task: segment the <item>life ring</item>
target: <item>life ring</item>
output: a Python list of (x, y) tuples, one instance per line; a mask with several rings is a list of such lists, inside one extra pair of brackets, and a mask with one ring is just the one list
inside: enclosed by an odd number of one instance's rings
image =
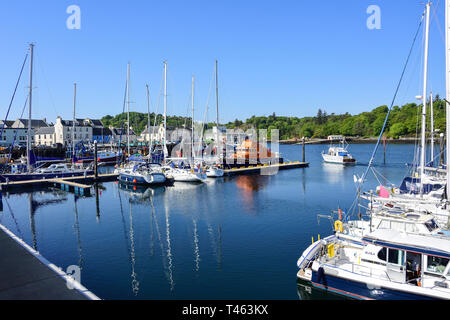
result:
[(337, 220), (334, 225), (336, 233), (337, 232), (341, 232), (342, 234), (343, 230), (343, 225), (342, 221)]

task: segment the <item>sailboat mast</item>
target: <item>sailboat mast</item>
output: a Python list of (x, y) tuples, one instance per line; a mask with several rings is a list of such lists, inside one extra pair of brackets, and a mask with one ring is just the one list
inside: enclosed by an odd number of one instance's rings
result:
[(195, 156), (194, 147), (194, 80), (194, 75), (192, 75), (192, 79), (191, 96), (192, 111), (191, 128), (191, 151), (192, 158), (194, 161)]
[(219, 126), (219, 105), (218, 88), (218, 62), (216, 59), (215, 64), (215, 73), (216, 91), (216, 120), (217, 130)]
[(450, 174), (449, 170), (450, 148), (450, 105), (448, 101), (450, 101), (450, 29), (450, 0), (445, 0), (445, 44), (446, 50), (445, 54), (446, 58), (446, 164), (447, 178), (446, 189), (447, 199), (450, 192)]
[(30, 69), (29, 90), (29, 101), (28, 120), (27, 141), (27, 169), (30, 173), (31, 169), (31, 164), (30, 160), (31, 152), (31, 128), (32, 106), (32, 89), (33, 67), (33, 58), (34, 44), (30, 44)]
[(72, 163), (76, 162), (75, 161), (75, 130), (76, 112), (76, 89), (77, 85), (78, 84), (74, 83), (74, 89), (73, 108), (73, 115), (72, 134)]
[(216, 154), (215, 154), (218, 159), (219, 157), (219, 106), (218, 87), (218, 62), (216, 59), (215, 64), (215, 73), (216, 93)]
[(164, 91), (164, 117), (163, 122), (164, 130), (163, 145), (163, 149), (164, 159), (165, 159), (167, 155), (166, 152), (167, 149), (166, 144), (166, 136), (167, 116), (167, 63), (168, 62), (164, 61), (164, 84), (165, 82)]
[(130, 83), (130, 63), (128, 63), (127, 70), (127, 148), (128, 158), (130, 155), (130, 117), (129, 113), (130, 109), (130, 98), (129, 94), (130, 86), (129, 81)]
[(423, 182), (425, 163), (425, 156), (426, 152), (425, 147), (426, 143), (425, 139), (426, 115), (427, 103), (426, 105), (427, 95), (427, 83), (428, 61), (428, 55), (429, 33), (429, 29), (430, 7), (430, 1), (426, 5), (426, 18), (425, 33), (424, 56), (424, 64), (423, 87), (423, 92), (422, 97), (423, 101), (422, 114), (421, 137), (421, 147), (420, 170), (420, 175), (421, 179), (420, 186), (420, 194), (423, 195)]
[(149, 147), (149, 154), (151, 160), (152, 138), (151, 140), (150, 123), (150, 96), (148, 83), (147, 85), (146, 83), (147, 99), (148, 119), (147, 122), (147, 130), (149, 137), (149, 144), (148, 149)]
[(430, 111), (431, 123), (430, 127), (431, 135), (431, 151), (430, 149), (431, 155), (431, 164), (433, 167), (434, 161), (434, 119), (433, 100), (433, 95), (431, 91), (430, 94)]

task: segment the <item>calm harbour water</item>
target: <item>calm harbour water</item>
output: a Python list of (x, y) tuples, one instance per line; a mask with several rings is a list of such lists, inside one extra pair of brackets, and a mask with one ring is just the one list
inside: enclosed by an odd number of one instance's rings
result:
[[(318, 221), (317, 214), (329, 214), (331, 210), (350, 207), (356, 195), (353, 174), (362, 176), (375, 144), (352, 144), (349, 148), (359, 165), (347, 167), (323, 163), (320, 152), (327, 149), (328, 145), (307, 145), (306, 160), (310, 163), (310, 167), (282, 171), (272, 176), (253, 175), (208, 179), (207, 183), (196, 185), (177, 183), (172, 187), (146, 188), (131, 189), (113, 182), (99, 184), (98, 198), (93, 188), (92, 197), (78, 197), (73, 194), (55, 189), (22, 194), (4, 194), (0, 222), (38, 251), (50, 261), (65, 270), (71, 265), (81, 266), (81, 283), (102, 299), (280, 299), (287, 300), (303, 298), (324, 299), (334, 297), (304, 290), (296, 282), (297, 260), (302, 252), (319, 234), (323, 237), (332, 233), (330, 221), (323, 219)], [(383, 150), (381, 145), (374, 167), (386, 180), (380, 182), (399, 183), (407, 172), (406, 162), (412, 162), (415, 145), (387, 145), (386, 150), (387, 165), (383, 165)], [(292, 161), (301, 159), (301, 146), (281, 145), (280, 151), (285, 159)], [(369, 174), (365, 187), (374, 189), (378, 183), (373, 174)]]

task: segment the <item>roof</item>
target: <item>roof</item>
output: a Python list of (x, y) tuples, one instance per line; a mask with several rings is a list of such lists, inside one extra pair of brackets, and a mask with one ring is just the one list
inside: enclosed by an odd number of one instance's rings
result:
[(44, 134), (54, 134), (55, 130), (54, 127), (41, 127), (43, 128), (39, 128), (35, 133), (35, 135)]
[[(161, 126), (150, 126), (150, 129), (151, 133), (157, 133), (160, 127)], [(148, 134), (148, 128), (147, 128), (140, 134)]]
[[(116, 135), (120, 135), (122, 130), (122, 135), (125, 136), (127, 135), (127, 130), (126, 128), (120, 129), (122, 128), (113, 128), (112, 131), (113, 134)], [(135, 135), (134, 131), (131, 128), (130, 131), (130, 135)]]
[(363, 241), (382, 246), (431, 255), (442, 256), (440, 257), (450, 258), (450, 239), (448, 239), (437, 237), (412, 234), (408, 234), (392, 229), (377, 229), (377, 230), (363, 237)]
[[(90, 127), (90, 125), (85, 123), (84, 119), (78, 119), (77, 117), (76, 121), (75, 126), (88, 127)], [(63, 126), (73, 126), (73, 120), (62, 120), (61, 118), (61, 122)]]
[(5, 124), (4, 128), (8, 128), (12, 126), (13, 125), (15, 121), (9, 120), (3, 121), (5, 120), (0, 120), (0, 127), (4, 125), (2, 124)]
[[(43, 120), (31, 119), (31, 127), (33, 128), (48, 127), (48, 126), (47, 122)], [(23, 127), (28, 127), (28, 119), (17, 119), (14, 123), (18, 122), (23, 124), (25, 126)], [(16, 124), (14, 127), (18, 127)]]
[(93, 136), (108, 136), (112, 135), (112, 131), (108, 128), (93, 128)]

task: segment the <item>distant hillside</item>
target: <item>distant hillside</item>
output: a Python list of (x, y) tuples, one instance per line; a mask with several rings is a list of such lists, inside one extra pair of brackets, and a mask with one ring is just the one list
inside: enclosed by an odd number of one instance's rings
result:
[[(278, 129), (280, 140), (305, 137), (314, 138), (325, 138), (329, 135), (341, 135), (355, 137), (371, 137), (378, 136), (382, 128), (388, 110), (388, 106), (380, 106), (369, 112), (363, 112), (354, 116), (348, 113), (337, 115), (333, 113), (328, 115), (325, 110), (319, 109), (315, 117), (305, 117), (301, 118), (295, 117), (278, 116), (274, 113), (269, 116), (254, 116), (244, 121), (237, 119), (224, 125), (228, 128), (239, 128), (245, 130), (252, 128), (259, 129), (267, 129), (270, 136), (270, 129)], [(420, 117), (422, 106), (414, 103), (408, 103), (401, 107), (394, 106), (389, 118), (385, 132), (386, 137), (390, 138), (407, 137), (413, 137), (420, 133), (421, 122)], [(433, 101), (434, 125), (441, 132), (445, 132), (446, 119), (445, 114), (445, 101), (436, 96)], [(147, 125), (147, 113), (130, 112), (130, 122), (137, 135), (141, 133)], [(122, 122), (126, 122), (127, 116), (125, 112), (114, 117), (109, 115), (102, 118), (102, 122), (108, 126), (120, 127)], [(190, 118), (174, 116), (168, 116), (166, 124), (170, 127), (177, 127), (190, 126)], [(427, 128), (429, 128), (430, 120), (430, 110), (428, 106), (427, 115)], [(163, 122), (162, 114), (157, 116), (157, 125)], [(155, 115), (153, 112), (149, 117), (153, 126)], [(209, 123), (205, 128), (211, 128), (215, 124)]]

